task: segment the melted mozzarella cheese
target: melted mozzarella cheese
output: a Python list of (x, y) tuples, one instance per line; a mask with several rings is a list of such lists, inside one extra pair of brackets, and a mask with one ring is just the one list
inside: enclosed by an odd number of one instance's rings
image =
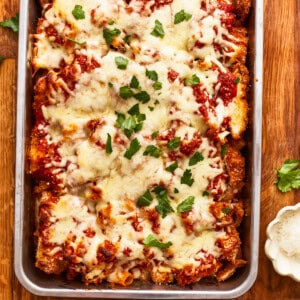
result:
[[(68, 0), (55, 0), (52, 7), (45, 13), (44, 26), (52, 25), (64, 38), (69, 36), (78, 41), (86, 41), (85, 47), (75, 46), (80, 54), (95, 58), (101, 67), (78, 75), (74, 89), (68, 91), (68, 98), (63, 89), (53, 89), (51, 104), (42, 108), (44, 118), (47, 122), (47, 141), (58, 145), (58, 153), (61, 157), (61, 163), (50, 163), (48, 167), (55, 167), (54, 173), (62, 180), (62, 186), (66, 195), (62, 195), (52, 211), (54, 224), (51, 228), (51, 242), (63, 245), (71, 233), (76, 236), (74, 244), (84, 241), (87, 250), (81, 259), (90, 269), (87, 279), (104, 276), (97, 266), (97, 251), (100, 244), (107, 239), (118, 246), (116, 269), (128, 263), (148, 259), (145, 255), (143, 241), (149, 234), (153, 234), (153, 225), (145, 216), (145, 212), (136, 206), (136, 201), (147, 191), (158, 185), (166, 188), (173, 212), (158, 217), (159, 229), (154, 235), (162, 242), (172, 242), (172, 259), (166, 257), (166, 253), (155, 247), (150, 248), (156, 261), (167, 263), (166, 269), (175, 268), (180, 269), (187, 265), (199, 266), (199, 252), (204, 251), (218, 258), (221, 253), (215, 241), (224, 236), (225, 232), (215, 230), (215, 218), (210, 212), (210, 206), (213, 202), (212, 197), (203, 196), (210, 182), (226, 170), (216, 148), (204, 135), (208, 127), (199, 113), (199, 106), (194, 95), (193, 87), (185, 84), (184, 80), (196, 75), (211, 98), (215, 95), (219, 72), (216, 68), (202, 71), (196, 59), (200, 58), (226, 72), (226, 67), (219, 60), (221, 53), (216, 53), (214, 42), (233, 50), (227, 54), (232, 56), (236, 48), (228, 31), (221, 23), (221, 12), (217, 8), (212, 15), (201, 9), (201, 0), (182, 1), (176, 0), (151, 12), (151, 1), (145, 4), (144, 15), (140, 13), (142, 1), (131, 1), (128, 7), (122, 0), (106, 0), (76, 1), (76, 5), (81, 5), (85, 13), (85, 19), (76, 20), (72, 13), (75, 3)], [(191, 166), (190, 155), (180, 154), (177, 159), (178, 167), (171, 173), (165, 168), (175, 161), (170, 158), (170, 151), (164, 142), (150, 136), (156, 131), (160, 134), (166, 132), (174, 127), (177, 138), (192, 140), (195, 135), (201, 135), (201, 145), (194, 149), (204, 155), (202, 160)], [(74, 48), (68, 51), (40, 35), (36, 41), (37, 53), (33, 61), (41, 68), (57, 68), (61, 60), (68, 61)], [(124, 134), (124, 128), (116, 125), (118, 113), (130, 118), (129, 109), (139, 103), (139, 111), (146, 116), (141, 129), (129, 137)], [(122, 38), (131, 35), (130, 45), (125, 45), (121, 52), (109, 49), (103, 38), (103, 28), (120, 29)], [(191, 213), (194, 229), (192, 235), (187, 233), (176, 207), (189, 196), (193, 196), (195, 200)], [(209, 125), (221, 126), (224, 118), (232, 114), (232, 105), (226, 105), (218, 97), (215, 110), (209, 114)], [(81, 191), (92, 182), (102, 192), (92, 211)], [(105, 234), (100, 228), (99, 213), (109, 204), (111, 208), (110, 216), (114, 221), (105, 227)], [(139, 87), (130, 87), (132, 96), (125, 100), (120, 93), (120, 88), (129, 87), (133, 77), (138, 79)], [(140, 147), (130, 160), (125, 155), (134, 139), (138, 139)], [(163, 38), (152, 35), (156, 20), (160, 21), (166, 34)], [(191, 19), (174, 24), (175, 15), (182, 10), (192, 15)], [(146, 155), (145, 151), (149, 145), (159, 148), (163, 151), (159, 157)], [(194, 181), (191, 185), (182, 183), (183, 175), (188, 168)], [(148, 93), (150, 100), (144, 103), (135, 96), (142, 91)], [(125, 69), (119, 68), (116, 62), (120, 56), (128, 62)], [(159, 201), (152, 192), (153, 199), (147, 209), (155, 209)], [(87, 237), (84, 231), (90, 228), (95, 229), (95, 236)], [(112, 153), (107, 153), (108, 134), (111, 136)], [(149, 78), (147, 71), (156, 71), (157, 79)], [(132, 223), (136, 217), (142, 230), (137, 230)], [(196, 40), (206, 45), (201, 48), (195, 47)], [(172, 71), (178, 73), (178, 78), (169, 78)], [(155, 80), (161, 84), (161, 89), (154, 89)], [(130, 249), (130, 256), (123, 255), (123, 249)], [(72, 195), (77, 187), (81, 197)], [(96, 122), (95, 129), (89, 125), (91, 121)], [(108, 21), (113, 21), (113, 25), (108, 25)]]

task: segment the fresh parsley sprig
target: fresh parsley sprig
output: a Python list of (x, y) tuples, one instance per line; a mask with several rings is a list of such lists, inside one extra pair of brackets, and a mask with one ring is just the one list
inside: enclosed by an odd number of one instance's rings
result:
[(296, 160), (288, 159), (283, 163), (282, 167), (278, 170), (277, 171), (277, 179), (275, 183), (280, 191), (283, 192), (288, 192), (292, 190), (293, 189), (300, 189), (300, 167), (299, 169), (300, 160)]
[(0, 22), (0, 26), (4, 27), (9, 28), (14, 32), (18, 32), (19, 30), (19, 14), (18, 12), (15, 16), (10, 19), (7, 19)]
[(143, 244), (147, 247), (156, 247), (163, 250), (169, 248), (171, 245), (172, 247), (172, 242), (168, 241), (170, 242), (165, 243), (158, 241), (158, 239), (154, 236), (150, 234), (144, 239)]

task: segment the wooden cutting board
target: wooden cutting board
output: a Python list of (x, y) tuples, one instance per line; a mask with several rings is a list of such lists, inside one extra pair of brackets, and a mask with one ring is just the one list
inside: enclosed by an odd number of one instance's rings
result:
[[(264, 82), (263, 117), (263, 134), (261, 212), (259, 272), (256, 282), (250, 291), (240, 298), (244, 300), (295, 299), (300, 299), (300, 284), (287, 277), (283, 277), (276, 274), (270, 262), (266, 257), (263, 249), (266, 236), (265, 232), (267, 224), (274, 218), (279, 209), (284, 206), (294, 204), (300, 201), (300, 191), (283, 194), (279, 192), (274, 184), (276, 169), (280, 167), (284, 160), (288, 158), (300, 159), (300, 36), (300, 0), (265, 0), (265, 21)], [(17, 35), (6, 29), (0, 28), (0, 54), (6, 57), (0, 68), (0, 213), (0, 299), (11, 300), (55, 299), (34, 296), (28, 292), (20, 285), (13, 272), (14, 181), (15, 131), (15, 117), (17, 58)], [(0, 0), (0, 20), (13, 16), (18, 10), (18, 0)]]

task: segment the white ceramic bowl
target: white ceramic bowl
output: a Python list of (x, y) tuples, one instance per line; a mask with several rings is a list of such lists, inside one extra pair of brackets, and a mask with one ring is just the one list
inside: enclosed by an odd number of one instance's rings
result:
[(272, 262), (275, 270), (279, 275), (289, 276), (295, 280), (300, 282), (300, 203), (293, 206), (287, 206), (281, 209), (274, 220), (268, 225), (266, 233), (267, 233), (267, 239), (265, 245), (265, 252)]

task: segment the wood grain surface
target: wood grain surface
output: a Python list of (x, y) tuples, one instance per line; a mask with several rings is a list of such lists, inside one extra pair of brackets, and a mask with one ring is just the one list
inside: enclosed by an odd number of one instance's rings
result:
[[(276, 170), (286, 158), (300, 158), (300, 85), (300, 0), (264, 0), (264, 6), (265, 10), (264, 25), (265, 38), (264, 43), (264, 86), (263, 109), (263, 133), (261, 214), (259, 271), (257, 279), (251, 290), (239, 299), (247, 300), (258, 299), (266, 300), (271, 299), (300, 299), (300, 284), (287, 277), (283, 277), (276, 274), (270, 261), (266, 258), (263, 248), (266, 237), (265, 232), (267, 224), (274, 218), (279, 209), (286, 205), (294, 204), (300, 201), (300, 190), (284, 194), (280, 193), (273, 184), (276, 176)], [(7, 29), (0, 28), (0, 55), (6, 57), (0, 67), (0, 185), (0, 300), (64, 299), (62, 298), (45, 298), (32, 295), (20, 285), (13, 272), (13, 253), (14, 189), (15, 122), (17, 58), (17, 35)], [(18, 0), (0, 0), (0, 20), (13, 16), (18, 10)]]

